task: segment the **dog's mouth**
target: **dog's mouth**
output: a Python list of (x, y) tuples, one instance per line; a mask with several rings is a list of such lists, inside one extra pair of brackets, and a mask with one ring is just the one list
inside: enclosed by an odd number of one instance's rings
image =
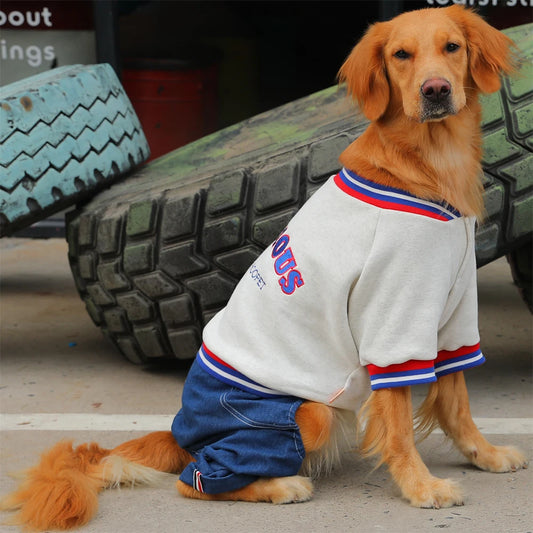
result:
[(442, 120), (451, 115), (455, 115), (457, 111), (451, 102), (447, 102), (443, 104), (435, 104), (424, 102), (422, 106), (422, 111), (420, 114), (420, 122), (434, 121), (438, 121)]

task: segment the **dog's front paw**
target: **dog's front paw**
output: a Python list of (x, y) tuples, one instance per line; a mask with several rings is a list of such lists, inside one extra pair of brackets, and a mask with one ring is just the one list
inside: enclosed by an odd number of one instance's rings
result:
[(475, 450), (470, 453), (471, 460), (474, 465), (483, 470), (500, 473), (504, 472), (515, 471), (528, 466), (528, 462), (524, 454), (519, 450), (513, 446), (490, 446), (482, 452)]
[(275, 504), (297, 503), (307, 501), (311, 499), (313, 494), (313, 484), (309, 478), (300, 476), (292, 476), (286, 477), (274, 478), (270, 480), (270, 485), (269, 489), (270, 495), (270, 501)]
[(415, 507), (439, 509), (456, 505), (463, 505), (463, 494), (459, 485), (454, 481), (447, 479), (432, 478), (425, 482), (416, 482), (410, 490), (403, 490), (404, 495), (410, 502)]

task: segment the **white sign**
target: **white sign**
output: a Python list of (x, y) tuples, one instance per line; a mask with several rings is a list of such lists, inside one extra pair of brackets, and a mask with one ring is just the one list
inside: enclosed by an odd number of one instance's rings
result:
[[(0, 85), (5, 85), (55, 67), (73, 64), (90, 64), (96, 62), (96, 52), (95, 35), (93, 30), (74, 30), (54, 29), (54, 12), (46, 6), (38, 10), (0, 10)], [(59, 10), (62, 4), (58, 4)]]

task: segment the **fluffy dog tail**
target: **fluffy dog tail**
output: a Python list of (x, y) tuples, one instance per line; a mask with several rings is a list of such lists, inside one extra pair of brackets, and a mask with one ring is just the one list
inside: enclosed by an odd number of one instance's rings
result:
[(42, 455), (39, 464), (21, 473), (20, 487), (0, 501), (0, 510), (17, 512), (7, 523), (20, 526), (26, 530), (41, 531), (52, 529), (66, 530), (82, 526), (91, 520), (98, 508), (98, 494), (101, 490), (127, 484), (132, 485), (158, 485), (166, 478), (163, 472), (176, 473), (182, 470), (193, 458), (179, 446), (170, 432), (155, 432), (138, 439), (127, 442), (111, 450), (102, 448), (95, 443), (80, 445), (74, 448), (71, 441), (61, 441)]

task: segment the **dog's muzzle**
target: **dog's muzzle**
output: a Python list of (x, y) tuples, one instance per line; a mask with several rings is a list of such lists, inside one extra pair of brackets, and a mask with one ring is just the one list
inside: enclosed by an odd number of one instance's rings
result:
[(420, 118), (422, 122), (429, 120), (439, 120), (449, 115), (457, 113), (452, 101), (452, 88), (450, 83), (443, 78), (430, 78), (423, 83), (420, 89), (421, 95), (421, 114)]

